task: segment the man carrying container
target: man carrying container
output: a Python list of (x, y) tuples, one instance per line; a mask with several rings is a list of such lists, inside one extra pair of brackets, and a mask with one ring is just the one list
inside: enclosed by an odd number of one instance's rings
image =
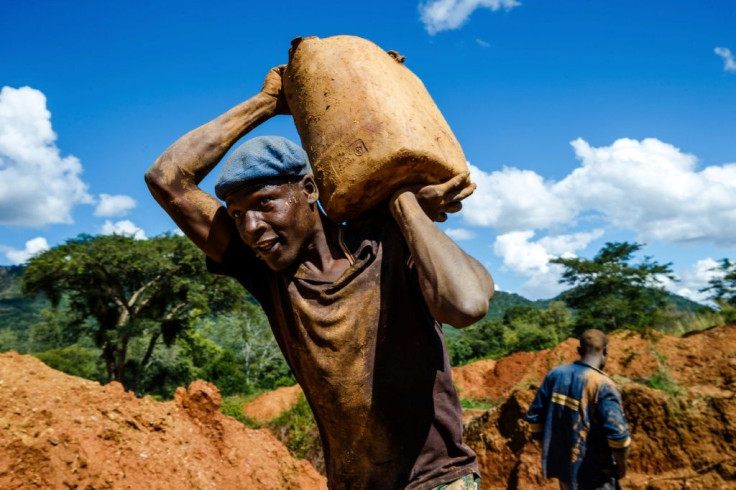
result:
[(598, 329), (589, 329), (582, 333), (578, 350), (581, 359), (573, 363), (557, 367), (548, 373), (524, 419), (531, 424), (533, 437), (542, 441), (542, 460), (543, 472), (546, 478), (558, 478), (561, 489), (600, 490), (612, 490), (620, 488), (619, 480), (626, 475), (626, 460), (630, 443), (629, 431), (623, 412), (620, 393), (614, 383), (603, 371), (608, 356), (608, 343), (606, 335)]
[(271, 69), (260, 93), (179, 139), (161, 155), (145, 175), (153, 196), (183, 231), (206, 254), (210, 271), (234, 277), (259, 301), (269, 319), (273, 333), (314, 413), (323, 445), (330, 488), (420, 489), (480, 487), (475, 453), (462, 442), (461, 412), (440, 327), (443, 322), (462, 329), (484, 317), (494, 290), (493, 280), (483, 266), (465, 253), (433, 223), (462, 208), (460, 202), (475, 190), (465, 173), (440, 184), (400, 189), (390, 200), (387, 210), (348, 224), (335, 224), (319, 212), (317, 188), (303, 149), (281, 137), (256, 137), (236, 149), (224, 165), (214, 191), (226, 206), (197, 186), (237, 141), (248, 132), (276, 114), (288, 114), (281, 87), (282, 67)]

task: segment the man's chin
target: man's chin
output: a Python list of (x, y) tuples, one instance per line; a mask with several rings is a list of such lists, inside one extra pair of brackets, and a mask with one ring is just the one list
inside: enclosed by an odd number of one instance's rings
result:
[(282, 258), (274, 258), (272, 259), (268, 258), (263, 258), (265, 264), (272, 270), (276, 272), (281, 272), (288, 268), (292, 265), (294, 261)]

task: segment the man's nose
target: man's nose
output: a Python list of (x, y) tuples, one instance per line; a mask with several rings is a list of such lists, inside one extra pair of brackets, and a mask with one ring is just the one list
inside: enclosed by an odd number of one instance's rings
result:
[(247, 235), (252, 236), (256, 235), (258, 232), (264, 228), (265, 224), (261, 218), (260, 213), (253, 211), (249, 211), (245, 213), (243, 224), (243, 232)]

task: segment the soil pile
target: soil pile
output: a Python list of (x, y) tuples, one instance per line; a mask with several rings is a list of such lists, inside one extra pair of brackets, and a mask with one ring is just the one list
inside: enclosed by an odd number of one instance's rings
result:
[[(621, 331), (609, 335), (609, 357), (605, 370), (610, 375), (637, 381), (648, 379), (664, 372), (678, 383), (687, 387), (689, 391), (718, 394), (725, 390), (732, 394), (736, 387), (736, 324), (731, 324), (679, 337), (667, 335), (654, 331), (641, 332)], [(453, 369), (453, 377), (462, 398), (477, 400), (501, 401), (515, 389), (539, 384), (550, 369), (561, 364), (572, 362), (578, 359), (577, 348), (579, 344), (576, 339), (568, 339), (554, 348), (535, 352), (521, 352), (510, 355), (497, 361), (482, 361), (458, 368)]]
[(285, 447), (267, 430), (252, 430), (219, 412), (221, 397), (214, 385), (201, 381), (193, 382), (187, 390), (179, 387), (174, 401), (158, 402), (148, 397), (139, 399), (116, 383), (104, 385), (56, 372), (33, 357), (11, 353), (0, 354), (0, 488), (124, 488), (139, 489), (162, 488), (203, 489), (298, 488), (315, 489), (327, 487), (324, 480), (309, 463), (292, 458)]
[[(623, 483), (625, 488), (670, 489), (688, 488), (693, 489), (736, 488), (736, 325), (728, 325), (682, 337), (626, 332), (610, 336), (609, 372), (617, 373), (616, 380), (622, 391), (624, 408), (631, 431), (632, 443), (629, 459), (629, 474)], [(485, 488), (558, 488), (556, 480), (548, 481), (541, 476), (541, 455), (539, 445), (531, 440), (528, 426), (521, 420), (536, 392), (538, 384), (550, 367), (576, 359), (576, 341), (569, 340), (554, 349), (532, 353), (520, 353), (498, 361), (491, 369), (480, 369), (474, 374), (483, 376), (486, 384), (481, 398), (492, 399), (505, 396), (499, 406), (470, 421), (466, 431), (466, 442), (477, 452)], [(671, 379), (667, 392), (650, 388), (633, 380), (655, 377)], [(481, 391), (477, 385), (474, 392)]]

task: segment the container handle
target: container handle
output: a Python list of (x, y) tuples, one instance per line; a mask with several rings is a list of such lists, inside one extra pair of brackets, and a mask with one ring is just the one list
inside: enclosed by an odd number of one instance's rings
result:
[(394, 50), (391, 50), (387, 51), (388, 56), (389, 55), (397, 62), (400, 64), (403, 64), (406, 58), (406, 56), (401, 55), (401, 54)]
[(291, 46), (288, 52), (289, 56), (289, 58), (290, 62), (292, 58), (298, 47), (303, 41), (313, 39), (318, 39), (318, 36), (310, 36), (304, 37), (298, 36), (291, 41)]

